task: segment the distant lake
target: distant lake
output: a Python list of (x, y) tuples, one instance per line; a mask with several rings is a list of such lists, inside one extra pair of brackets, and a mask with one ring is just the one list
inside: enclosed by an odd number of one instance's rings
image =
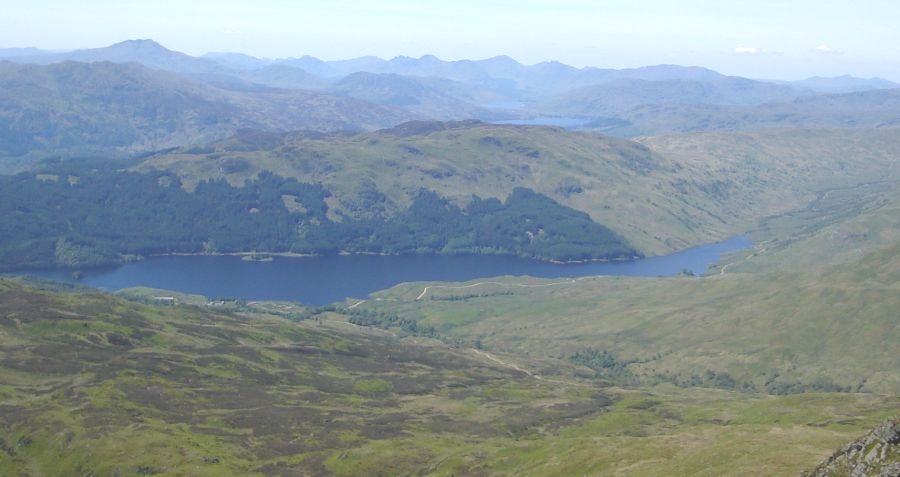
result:
[[(76, 283), (113, 291), (129, 287), (144, 286), (212, 297), (234, 297), (252, 300), (278, 300), (297, 301), (313, 305), (321, 305), (343, 300), (349, 297), (363, 298), (374, 292), (405, 282), (420, 281), (460, 281), (507, 275), (526, 275), (544, 278), (576, 277), (598, 275), (637, 276), (671, 276), (689, 270), (698, 275), (703, 274), (726, 253), (748, 248), (752, 244), (747, 238), (739, 237), (720, 243), (699, 246), (669, 255), (624, 262), (603, 262), (568, 264), (557, 264), (515, 257), (482, 255), (411, 255), (393, 256), (357, 255), (306, 257), (276, 257), (270, 262), (245, 261), (236, 256), (176, 256), (154, 257), (113, 268), (84, 270), (84, 277)], [(32, 276), (75, 283), (71, 270), (48, 270), (27, 273)]]
[(492, 122), (493, 124), (526, 125), (535, 125), (554, 126), (564, 128), (574, 128), (582, 126), (592, 121), (592, 119), (569, 117), (536, 117), (538, 118), (524, 119), (504, 120)]

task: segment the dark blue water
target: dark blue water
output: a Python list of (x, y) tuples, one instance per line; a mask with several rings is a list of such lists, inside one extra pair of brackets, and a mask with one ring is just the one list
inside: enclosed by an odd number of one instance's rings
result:
[[(459, 281), (506, 275), (527, 275), (546, 278), (574, 277), (596, 275), (643, 276), (672, 276), (688, 269), (698, 275), (703, 273), (725, 253), (746, 248), (752, 245), (748, 239), (741, 237), (719, 243), (700, 246), (670, 255), (626, 262), (558, 264), (513, 257), (464, 255), (460, 256), (422, 255), (388, 256), (358, 255), (293, 258), (276, 256), (272, 262), (252, 262), (233, 256), (179, 256), (155, 257), (109, 269), (85, 270), (83, 278), (77, 283), (113, 291), (128, 287), (145, 286), (213, 297), (237, 297), (252, 300), (287, 300), (319, 305), (340, 301), (348, 297), (366, 297), (372, 292), (388, 288), (403, 282), (420, 281)], [(33, 276), (74, 283), (71, 270), (49, 270), (29, 273)]]

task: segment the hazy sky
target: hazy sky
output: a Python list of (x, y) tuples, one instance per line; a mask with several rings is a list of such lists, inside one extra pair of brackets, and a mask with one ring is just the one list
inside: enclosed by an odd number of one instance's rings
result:
[(553, 59), (577, 66), (628, 67), (665, 63), (706, 66), (726, 73), (752, 77), (793, 79), (815, 75), (881, 76), (900, 81), (900, 0), (669, 0), (582, 0), (380, 1), (197, 0), (181, 1), (89, 0), (4, 0), (0, 24), (0, 47), (35, 46), (48, 49), (69, 49), (105, 46), (125, 39), (152, 38), (172, 49), (198, 55), (211, 51), (238, 51), (256, 56), (275, 57), (311, 55), (326, 59), (341, 59), (370, 54), (385, 57), (434, 54), (443, 59), (477, 59), (506, 54), (526, 64)]

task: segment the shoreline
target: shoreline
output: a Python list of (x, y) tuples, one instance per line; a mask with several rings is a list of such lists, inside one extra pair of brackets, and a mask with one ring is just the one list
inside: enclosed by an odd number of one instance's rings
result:
[[(333, 255), (340, 256), (382, 256), (386, 257), (393, 256), (415, 255), (424, 256), (428, 255), (443, 256), (465, 255), (480, 256), (507, 256), (560, 265), (575, 264), (598, 263), (629, 262), (649, 258), (642, 255), (634, 255), (629, 257), (570, 260), (560, 260), (513, 254), (481, 253), (472, 252), (466, 253), (396, 253), (374, 252), (354, 252), (342, 250)], [(125, 261), (124, 263), (139, 261), (152, 257), (184, 257), (199, 256), (222, 257), (226, 256), (247, 257), (258, 257), (262, 258), (271, 257), (300, 258), (309, 258), (324, 257), (332, 254), (313, 254), (290, 252), (218, 252), (214, 253), (192, 252), (173, 252), (160, 254), (151, 254), (132, 260)]]
[(270, 262), (266, 258), (278, 257), (293, 258), (311, 258), (333, 256), (367, 255), (388, 257), (393, 256), (463, 256), (502, 256), (558, 265), (572, 265), (598, 263), (625, 263), (650, 259), (656, 259), (671, 255), (684, 253), (697, 248), (725, 244), (737, 240), (742, 240), (746, 243), (730, 251), (738, 250), (752, 247), (752, 242), (745, 235), (740, 235), (724, 240), (690, 247), (664, 255), (633, 255), (626, 257), (573, 260), (559, 260), (506, 253), (479, 253), (475, 252), (457, 253), (415, 253), (351, 252), (346, 250), (331, 254), (319, 254), (288, 252), (263, 252), (255, 251), (206, 253), (202, 252), (173, 252), (122, 256), (120, 261), (77, 265), (56, 265), (44, 264), (40, 266), (30, 266), (14, 269), (0, 270), (0, 274), (19, 274), (35, 271), (65, 270), (76, 271), (109, 268), (117, 268), (130, 263), (138, 262), (155, 257), (222, 257), (231, 256), (245, 258), (249, 262)]

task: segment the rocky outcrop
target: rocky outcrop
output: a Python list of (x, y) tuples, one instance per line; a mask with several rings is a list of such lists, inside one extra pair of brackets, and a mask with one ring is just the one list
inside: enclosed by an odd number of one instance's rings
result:
[(800, 477), (900, 477), (900, 419), (894, 418), (880, 425), (863, 437), (848, 444), (835, 453), (825, 462), (812, 471), (802, 473)]

